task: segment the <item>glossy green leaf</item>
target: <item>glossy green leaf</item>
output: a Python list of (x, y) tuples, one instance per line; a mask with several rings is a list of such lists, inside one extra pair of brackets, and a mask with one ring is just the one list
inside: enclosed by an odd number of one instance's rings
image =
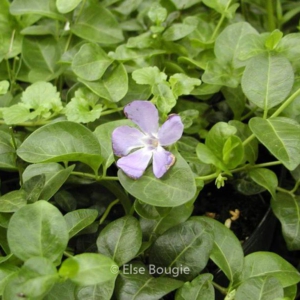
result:
[(65, 20), (65, 18), (58, 13), (55, 6), (55, 0), (42, 0), (37, 3), (35, 0), (14, 0), (10, 6), (10, 10), (11, 14), (16, 15), (20, 15), (35, 14), (45, 16), (51, 18), (63, 20)]
[(238, 137), (234, 135), (227, 138), (223, 146), (222, 152), (223, 156), (222, 159), (225, 164), (226, 164), (227, 168), (232, 169), (240, 165), (244, 157), (244, 149), (242, 143), (242, 142), (239, 137)]
[(116, 278), (119, 272), (114, 272), (114, 270), (118, 270), (118, 266), (116, 266), (115, 262), (108, 257), (101, 254), (89, 253), (84, 253), (69, 258), (64, 261), (61, 266), (59, 270), (59, 275), (64, 278), (68, 278), (77, 284), (82, 286), (87, 285), (93, 285), (103, 283)]
[(280, 117), (273, 118), (269, 119), (264, 119), (257, 117), (250, 119), (249, 124), (250, 128), (255, 135), (262, 144), (279, 160), (290, 170), (294, 169), (299, 165), (300, 161), (300, 134), (299, 136), (300, 125), (295, 121), (291, 119)]
[(34, 204), (29, 204), (19, 209), (11, 218), (8, 228), (7, 237), (10, 248), (13, 254), (24, 261), (35, 256), (39, 256), (47, 258), (56, 263), (60, 260), (68, 242), (68, 232), (66, 223), (63, 217), (57, 208), (45, 201), (36, 201)]
[(213, 247), (213, 236), (210, 228), (202, 223), (192, 220), (190, 220), (169, 229), (156, 239), (149, 253), (149, 262), (157, 267), (166, 268), (171, 269), (177, 267), (183, 268), (183, 272), (179, 272), (178, 276), (174, 276), (173, 272), (167, 273), (169, 272), (163, 272), (167, 276), (187, 280), (194, 278), (206, 265)]
[(81, 82), (97, 95), (102, 98), (103, 98), (112, 102), (117, 102), (121, 100), (126, 94), (128, 90), (128, 75), (125, 68), (123, 64), (116, 65), (117, 66), (105, 73), (101, 80), (94, 82), (89, 81), (81, 79), (78, 80)]
[(232, 282), (236, 281), (239, 275), (242, 273), (244, 256), (242, 248), (240, 242), (237, 238), (235, 234), (221, 223), (211, 218), (205, 217), (193, 217), (192, 219), (202, 224), (207, 224), (211, 229), (214, 234), (213, 243), (213, 248), (210, 257), (214, 262), (225, 274), (228, 279)]
[(103, 165), (106, 169), (114, 162), (114, 156), (112, 148), (112, 133), (117, 127), (126, 125), (129, 126), (135, 126), (133, 122), (129, 120), (117, 120), (119, 121), (114, 121), (103, 124), (99, 126), (95, 129), (94, 134), (97, 138), (99, 142), (101, 149), (101, 154), (104, 160)]
[(89, 43), (84, 44), (76, 54), (72, 62), (72, 69), (76, 75), (86, 80), (93, 81), (100, 79), (112, 62), (112, 59), (108, 57), (105, 51), (101, 49), (100, 45)]
[(58, 10), (60, 13), (65, 14), (73, 10), (79, 5), (82, 0), (74, 0), (68, 1), (60, 0), (56, 0), (56, 6)]
[(92, 300), (107, 299), (111, 299), (114, 289), (115, 284), (115, 280), (113, 279), (97, 285), (93, 285), (85, 286), (79, 288), (76, 293), (76, 299), (79, 300)]
[(187, 202), (193, 198), (196, 192), (196, 186), (194, 180), (194, 176), (190, 168), (184, 159), (177, 152), (176, 157), (176, 162), (166, 174), (161, 179), (157, 179), (153, 174), (152, 167), (148, 168), (142, 177), (138, 180), (131, 179), (120, 170), (118, 171), (118, 175), (121, 185), (131, 194), (135, 197), (144, 202), (151, 205), (163, 207), (169, 207), (178, 206)]
[(294, 81), (294, 72), (292, 66), (286, 57), (281, 56), (269, 55), (267, 54), (254, 57), (247, 63), (241, 82), (243, 91), (249, 100), (254, 104), (260, 108), (267, 110), (283, 102), (290, 92)]
[(57, 64), (57, 61), (61, 58), (62, 50), (60, 46), (56, 41), (54, 37), (49, 36), (43, 37), (39, 36), (37, 37), (25, 37), (23, 41), (22, 48), (22, 57), (25, 63), (30, 70), (28, 76), (31, 82), (42, 81), (40, 80), (48, 81), (53, 79), (59, 75), (63, 70), (61, 65)]
[(272, 171), (268, 169), (264, 168), (257, 168), (249, 171), (249, 175), (252, 180), (270, 192), (271, 195), (275, 200), (276, 196), (276, 189), (278, 185), (278, 180), (276, 174)]
[(22, 190), (14, 190), (2, 196), (0, 196), (0, 212), (5, 213), (15, 212), (22, 207), (26, 205), (27, 201), (26, 200), (26, 193)]
[(76, 35), (88, 41), (102, 44), (107, 45), (119, 43), (123, 41), (123, 36), (122, 31), (116, 19), (113, 14), (99, 3), (95, 4), (92, 4), (85, 7), (76, 21), (74, 25), (71, 26), (71, 31)]
[(238, 287), (234, 300), (267, 300), (282, 299), (284, 295), (283, 288), (277, 278), (271, 277), (266, 277), (262, 278), (253, 278), (246, 281), (240, 286)]
[(201, 299), (209, 300), (213, 300), (215, 299), (215, 295), (214, 288), (212, 284), (213, 277), (212, 274), (204, 274), (197, 276), (193, 281), (189, 282), (185, 282), (183, 286), (179, 289), (177, 291), (175, 296), (175, 300), (203, 300)]
[(33, 164), (28, 166), (25, 170), (22, 175), (24, 184), (29, 184), (28, 182), (32, 180), (36, 176), (45, 175), (45, 182), (42, 191), (39, 196), (39, 199), (45, 200), (49, 200), (61, 187), (68, 178), (73, 170), (75, 165), (65, 168), (60, 165), (61, 164), (55, 163), (43, 163), (39, 164)]
[(275, 29), (266, 40), (265, 43), (266, 48), (270, 50), (274, 50), (277, 46), (281, 39), (284, 33), (277, 29)]
[[(115, 292), (117, 299), (123, 300), (132, 299), (141, 300), (145, 299), (150, 300), (155, 300), (160, 299), (172, 291), (177, 289), (182, 286), (183, 282), (174, 279), (161, 277), (155, 278), (151, 276), (152, 271), (148, 272), (147, 266), (141, 264), (135, 263), (137, 264), (126, 265), (128, 266), (126, 267), (117, 279), (116, 283)], [(133, 271), (130, 271), (130, 266)]]
[(300, 275), (296, 268), (286, 261), (279, 255), (271, 252), (255, 252), (250, 254), (245, 257), (244, 266), (243, 272), (241, 278), (241, 283), (252, 278), (259, 278), (263, 277), (270, 276), (277, 278), (283, 287), (287, 287), (296, 284), (300, 281)]
[(43, 126), (32, 133), (22, 144), (17, 151), (17, 154), (24, 160), (32, 163), (51, 162), (74, 161), (80, 161), (88, 165), (96, 172), (98, 169), (102, 161), (100, 146), (97, 139), (89, 129), (79, 124), (66, 121), (62, 121)]
[(246, 101), (245, 95), (243, 93), (240, 86), (236, 88), (224, 87), (221, 90), (221, 91), (225, 98), (230, 108), (233, 112), (234, 116), (234, 119), (239, 120), (241, 117), (245, 109)]
[(271, 200), (271, 205), (274, 213), (281, 223), (283, 235), (289, 249), (292, 250), (300, 250), (300, 197), (297, 195), (293, 196), (289, 194), (285, 193), (278, 193), (276, 198)]
[[(101, 231), (99, 236), (97, 240), (97, 244), (98, 252), (110, 257), (120, 266), (129, 261), (133, 259), (137, 254), (142, 244), (142, 232), (139, 223), (137, 219), (131, 216), (125, 216), (114, 221), (110, 223)], [(128, 241), (132, 241), (129, 244)]]
[(85, 228), (94, 222), (98, 215), (98, 214), (97, 210), (93, 209), (81, 209), (73, 211), (72, 211), (64, 215), (65, 221), (66, 221), (69, 234), (69, 238), (71, 238), (74, 236), (83, 229)]

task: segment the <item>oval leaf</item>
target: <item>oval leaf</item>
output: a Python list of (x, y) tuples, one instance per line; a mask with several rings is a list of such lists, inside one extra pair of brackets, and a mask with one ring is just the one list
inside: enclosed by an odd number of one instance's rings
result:
[(187, 162), (177, 152), (176, 156), (176, 162), (168, 172), (160, 179), (155, 178), (153, 174), (152, 167), (149, 167), (144, 174), (139, 180), (135, 180), (128, 177), (120, 170), (118, 171), (118, 175), (121, 185), (131, 194), (135, 197), (144, 202), (151, 205), (163, 207), (169, 207), (178, 206), (187, 202), (195, 196), (196, 188), (194, 176)]
[(131, 216), (125, 216), (107, 225), (101, 232), (97, 240), (98, 252), (110, 257), (120, 266), (129, 261), (133, 259), (137, 254), (142, 244), (142, 232), (139, 223), (137, 219)]
[(267, 110), (283, 102), (290, 92), (294, 82), (294, 72), (291, 64), (288, 59), (282, 56), (277, 56), (267, 54), (269, 55), (262, 55), (252, 58), (248, 63), (242, 77), (242, 87), (243, 91), (249, 100), (260, 108)]
[(257, 117), (250, 119), (249, 124), (250, 128), (255, 135), (262, 144), (279, 160), (290, 170), (295, 169), (300, 163), (300, 125), (295, 121), (291, 119), (280, 117), (273, 118), (269, 119), (264, 119)]
[(84, 126), (73, 122), (65, 121), (60, 121), (62, 122), (51, 123), (40, 128), (33, 132), (21, 145), (17, 151), (17, 154), (24, 160), (32, 163), (51, 162), (74, 161), (78, 161), (88, 164), (96, 173), (102, 161), (100, 145), (96, 137)]
[(26, 200), (26, 193), (22, 190), (14, 190), (16, 191), (12, 191), (0, 197), (0, 212), (8, 213), (17, 211), (20, 208), (26, 205), (27, 201)]
[[(181, 268), (183, 271), (176, 274), (176, 278), (188, 280), (194, 278), (207, 264), (213, 245), (213, 237), (209, 227), (194, 220), (190, 220), (171, 228), (161, 235), (154, 243), (150, 251), (149, 258), (150, 263), (165, 270), (177, 268)], [(165, 275), (170, 276), (174, 276), (173, 272), (166, 272)]]
[(33, 204), (29, 204), (19, 209), (12, 217), (8, 227), (7, 238), (11, 252), (24, 261), (35, 256), (45, 257), (54, 262), (59, 261), (67, 245), (68, 237), (67, 225), (63, 217), (57, 208), (45, 201), (41, 200)]
[(56, 6), (59, 12), (63, 14), (65, 14), (75, 9), (79, 4), (82, 0), (67, 0), (69, 1), (61, 0), (56, 0)]
[(292, 250), (300, 250), (300, 196), (293, 196), (289, 194), (285, 193), (278, 193), (276, 198), (271, 200), (271, 205), (274, 213), (281, 223), (283, 235), (289, 249)]
[(67, 213), (64, 217), (67, 224), (69, 234), (69, 238), (73, 237), (74, 236), (83, 229), (85, 228), (94, 222), (98, 215), (98, 214), (97, 210), (93, 209), (81, 209)]
[[(102, 283), (106, 282), (110, 280), (115, 280), (118, 274), (118, 266), (116, 266), (115, 262), (108, 257), (101, 254), (89, 253), (85, 253), (67, 259), (63, 262), (59, 270), (60, 276), (71, 279), (71, 280), (79, 285), (93, 285)], [(113, 271), (117, 270), (117, 272)]]

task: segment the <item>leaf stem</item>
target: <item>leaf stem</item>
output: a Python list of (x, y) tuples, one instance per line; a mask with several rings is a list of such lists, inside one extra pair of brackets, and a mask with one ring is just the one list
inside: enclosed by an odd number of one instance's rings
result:
[(118, 180), (118, 177), (110, 176), (97, 176), (94, 174), (87, 173), (83, 172), (73, 171), (72, 170), (71, 175), (78, 176), (80, 176), (92, 179), (96, 181), (103, 181), (101, 180), (110, 181), (114, 181)]
[(103, 224), (103, 223), (107, 217), (113, 206), (114, 206), (120, 202), (119, 199), (117, 199), (115, 200), (109, 204), (101, 218), (99, 222), (99, 225)]
[(228, 288), (225, 288), (216, 283), (212, 281), (212, 285), (219, 291), (224, 295), (227, 295), (228, 290), (226, 289)]
[(300, 88), (292, 94), (276, 111), (269, 117), (272, 118), (276, 117), (289, 105), (300, 95)]
[(102, 116), (110, 114), (121, 111), (125, 108), (121, 107), (119, 108), (113, 109), (102, 112), (101, 115)]
[(70, 252), (66, 251), (63, 252), (64, 256), (65, 256), (69, 258), (72, 258), (73, 256)]
[(276, 29), (276, 24), (274, 16), (273, 0), (266, 0), (267, 19), (267, 23), (268, 31), (272, 32), (272, 31)]

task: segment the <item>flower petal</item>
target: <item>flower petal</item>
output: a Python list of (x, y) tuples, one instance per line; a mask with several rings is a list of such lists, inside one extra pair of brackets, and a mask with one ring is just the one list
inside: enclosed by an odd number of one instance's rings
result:
[(160, 145), (165, 146), (171, 145), (181, 138), (183, 132), (184, 126), (181, 120), (180, 116), (173, 114), (174, 115), (170, 115), (163, 125), (161, 127), (158, 132), (158, 139), (160, 143)]
[(142, 140), (145, 136), (141, 131), (133, 127), (127, 126), (120, 126), (115, 129), (112, 133), (112, 146), (114, 154), (118, 156), (124, 156), (130, 153), (133, 149), (145, 146)]
[(167, 171), (175, 162), (175, 156), (170, 152), (161, 147), (157, 147), (156, 151), (154, 151), (153, 156), (153, 172), (156, 178), (161, 178)]
[(145, 148), (142, 148), (128, 155), (121, 158), (117, 161), (117, 166), (122, 169), (123, 172), (127, 174), (130, 178), (136, 179), (140, 178), (143, 174), (149, 163), (152, 156), (152, 152)]
[(151, 102), (147, 101), (146, 101), (137, 100), (132, 102), (125, 106), (124, 111), (125, 114), (127, 118), (131, 120), (140, 127), (142, 131), (150, 135), (157, 134), (158, 128), (158, 120), (159, 122), (158, 112), (156, 108)]

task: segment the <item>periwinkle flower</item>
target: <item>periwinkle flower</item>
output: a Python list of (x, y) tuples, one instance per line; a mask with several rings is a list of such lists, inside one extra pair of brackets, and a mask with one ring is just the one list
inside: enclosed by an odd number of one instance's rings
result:
[(136, 100), (125, 106), (124, 110), (125, 116), (139, 126), (140, 130), (136, 128), (128, 126), (121, 126), (115, 129), (112, 134), (112, 143), (114, 155), (122, 157), (117, 162), (117, 166), (126, 174), (130, 177), (136, 179), (140, 178), (143, 174), (152, 159), (153, 171), (156, 178), (161, 178), (175, 162), (175, 156), (170, 152), (166, 150), (162, 147), (171, 145), (181, 138), (183, 131), (183, 124), (179, 115), (174, 114), (170, 115), (160, 128), (159, 125), (159, 118), (157, 109), (151, 102)]

